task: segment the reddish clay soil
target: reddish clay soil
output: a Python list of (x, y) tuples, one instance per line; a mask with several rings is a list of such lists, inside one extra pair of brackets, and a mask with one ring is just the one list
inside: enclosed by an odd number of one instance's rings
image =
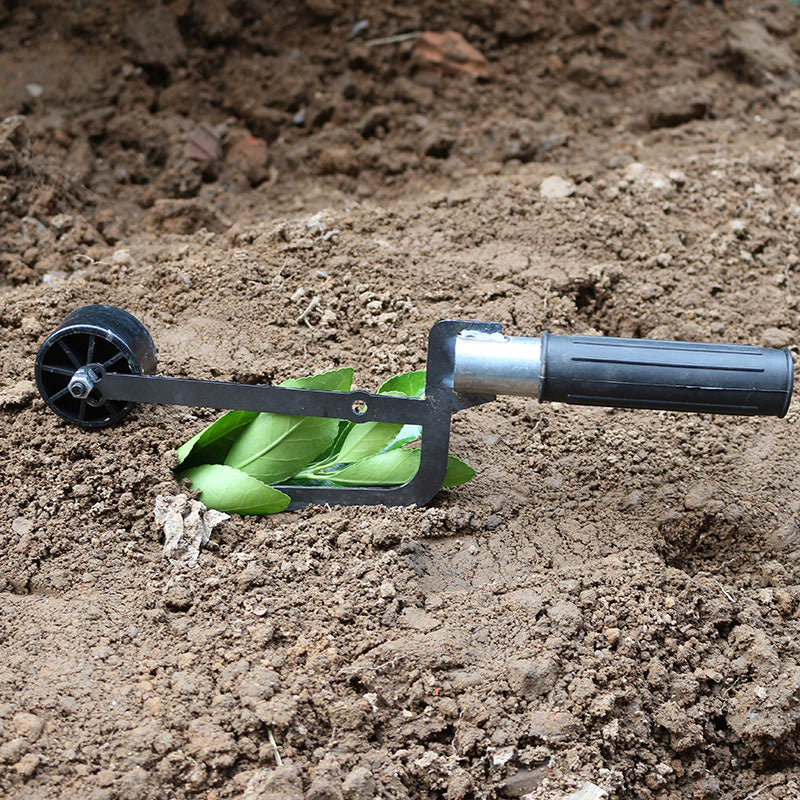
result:
[[(190, 798), (259, 800), (564, 799), (587, 781), (616, 798), (761, 800), (800, 797), (800, 489), (797, 409), (781, 421), (538, 405), (534, 399), (508, 398), (456, 415), (451, 449), (479, 470), (471, 484), (442, 492), (428, 508), (314, 508), (268, 517), (234, 518), (217, 528), (194, 570), (169, 564), (152, 514), (157, 494), (176, 494), (175, 449), (217, 412), (141, 406), (118, 428), (84, 433), (49, 413), (32, 384), (36, 349), (72, 309), (98, 301), (125, 307), (144, 321), (157, 343), (163, 374), (268, 383), (341, 365), (355, 366), (358, 386), (371, 390), (392, 373), (424, 366), (426, 332), (444, 317), (500, 321), (510, 334), (536, 336), (540, 330), (794, 346), (800, 325), (800, 13), (791, 3), (422, 1), (395, 4), (197, 0), (133, 3), (3, 0), (0, 7), (0, 450), (5, 463), (0, 512), (0, 795), (13, 800)], [(458, 32), (487, 58), (490, 76), (441, 73), (416, 55), (414, 39), (370, 47), (369, 39), (423, 30)], [(542, 180), (561, 176), (564, 197), (545, 196)]]

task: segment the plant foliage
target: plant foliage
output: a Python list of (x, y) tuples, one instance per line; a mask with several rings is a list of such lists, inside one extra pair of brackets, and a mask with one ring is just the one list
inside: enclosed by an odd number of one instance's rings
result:
[[(274, 513), (285, 509), (291, 500), (286, 494), (274, 488), (273, 484), (341, 486), (389, 486), (405, 484), (417, 473), (421, 451), (410, 446), (421, 437), (421, 426), (378, 422), (353, 423), (334, 419), (241, 411), (230, 411), (178, 448), (178, 478), (188, 480), (206, 506), (230, 513), (249, 514)], [(344, 368), (281, 383), (283, 387), (337, 391), (350, 391), (354, 370)], [(425, 371), (415, 371), (394, 376), (379, 387), (378, 394), (419, 398), (424, 396)], [(450, 455), (444, 486), (459, 486), (475, 476), (475, 470)]]

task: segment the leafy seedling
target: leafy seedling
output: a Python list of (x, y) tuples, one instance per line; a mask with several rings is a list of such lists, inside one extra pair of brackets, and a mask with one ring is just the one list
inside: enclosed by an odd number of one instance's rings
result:
[[(421, 437), (420, 425), (379, 422), (356, 423), (333, 419), (231, 410), (178, 449), (179, 479), (188, 479), (206, 506), (230, 513), (249, 514), (275, 513), (287, 507), (290, 497), (269, 485), (274, 483), (359, 487), (390, 486), (404, 484), (416, 475), (420, 462), (420, 450), (407, 448)], [(349, 392), (354, 370), (344, 368), (281, 383), (285, 387)], [(417, 398), (424, 397), (425, 371), (414, 371), (392, 377), (378, 389), (379, 394)], [(476, 473), (470, 466), (449, 455), (444, 486), (458, 486), (471, 479)]]

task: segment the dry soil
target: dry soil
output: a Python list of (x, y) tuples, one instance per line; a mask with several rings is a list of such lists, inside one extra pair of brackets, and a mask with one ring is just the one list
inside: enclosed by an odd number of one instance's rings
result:
[[(471, 484), (442, 492), (429, 508), (315, 508), (263, 518), (235, 518), (218, 527), (194, 570), (170, 566), (152, 516), (156, 495), (180, 492), (172, 474), (176, 447), (213, 418), (216, 412), (142, 406), (116, 429), (84, 433), (51, 415), (32, 387), (33, 361), (40, 343), (73, 308), (100, 301), (124, 307), (144, 321), (157, 343), (162, 373), (267, 383), (341, 365), (355, 366), (358, 386), (371, 390), (393, 372), (424, 367), (426, 331), (439, 318), (498, 320), (508, 333), (571, 332), (795, 346), (800, 320), (800, 15), (791, 2), (521, 2), (426, 0), (405, 3), (184, 0), (138, 3), (3, 0), (0, 4), (0, 448), (4, 464), (0, 512), (0, 793), (9, 800), (186, 798), (264, 800), (564, 798), (588, 781), (617, 798), (794, 798), (800, 796), (800, 488), (796, 409), (780, 421), (538, 405), (534, 399), (505, 398), (455, 417), (452, 450), (479, 470)], [(442, 73), (416, 55), (414, 39), (370, 47), (368, 39), (422, 30), (459, 32), (487, 58), (489, 78)]]

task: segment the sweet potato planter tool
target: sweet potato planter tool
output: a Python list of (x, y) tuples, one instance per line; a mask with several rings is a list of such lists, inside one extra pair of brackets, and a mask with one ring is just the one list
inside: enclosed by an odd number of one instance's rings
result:
[(276, 486), (291, 497), (294, 509), (310, 504), (425, 504), (440, 490), (447, 467), (451, 413), (496, 399), (497, 394), (529, 396), (548, 401), (597, 406), (729, 414), (785, 416), (794, 384), (791, 352), (738, 345), (542, 334), (540, 338), (506, 337), (498, 323), (444, 320), (430, 330), (424, 399), (358, 392), (335, 392), (154, 376), (157, 358), (154, 343), (145, 327), (131, 314), (114, 306), (90, 305), (72, 312), (41, 346), (34, 365), (37, 387), (48, 406), (69, 423), (86, 428), (101, 428), (117, 422), (138, 402), (333, 418), (355, 422), (372, 421), (422, 425), (420, 466), (415, 476), (404, 485), (386, 488), (363, 488), (315, 486)]

